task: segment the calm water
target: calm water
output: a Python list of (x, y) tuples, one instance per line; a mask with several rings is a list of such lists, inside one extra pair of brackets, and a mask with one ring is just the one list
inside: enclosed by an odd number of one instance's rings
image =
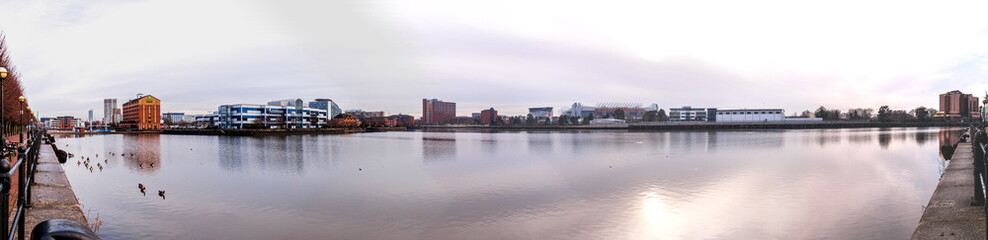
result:
[[(622, 239), (907, 239), (914, 229), (946, 163), (937, 153), (942, 140), (951, 130), (932, 128), (864, 129), (691, 132), (518, 132), (496, 133), (458, 132), (399, 132), (335, 135), (248, 137), (152, 135), (101, 135), (61, 139), (56, 144), (77, 156), (64, 166), (88, 217), (104, 221), (99, 233), (108, 239)], [(107, 169), (91, 172), (75, 163), (80, 156), (107, 163)], [(148, 186), (147, 196), (137, 189), (138, 182)], [(158, 189), (167, 191), (164, 199), (157, 195)]]

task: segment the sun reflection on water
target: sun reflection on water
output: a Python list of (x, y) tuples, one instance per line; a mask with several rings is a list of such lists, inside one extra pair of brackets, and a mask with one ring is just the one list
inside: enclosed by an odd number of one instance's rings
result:
[(667, 239), (674, 238), (680, 235), (678, 231), (681, 229), (681, 222), (677, 220), (675, 212), (672, 212), (673, 208), (670, 204), (668, 198), (654, 191), (641, 193), (641, 213), (642, 223), (639, 236), (647, 236), (654, 239), (656, 238)]

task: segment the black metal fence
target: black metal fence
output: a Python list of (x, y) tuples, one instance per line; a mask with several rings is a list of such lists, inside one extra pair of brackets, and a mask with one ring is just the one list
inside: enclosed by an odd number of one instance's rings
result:
[[(18, 239), (22, 240), (26, 238), (26, 217), (28, 209), (32, 208), (32, 201), (31, 196), (38, 164), (38, 158), (43, 139), (47, 134), (43, 131), (31, 131), (27, 141), (23, 146), (12, 144), (0, 147), (0, 203), (4, 204), (0, 208), (0, 218), (7, 221), (0, 221), (0, 239), (9, 240)], [(78, 222), (62, 219), (51, 219), (34, 226), (31, 239), (100, 239), (90, 229)], [(10, 202), (11, 192), (13, 186), (12, 180), (16, 173), (17, 180), (17, 192), (16, 201), (11, 208)], [(16, 161), (12, 164), (8, 161), (16, 152)], [(12, 208), (14, 210), (14, 217), (10, 217)]]
[[(983, 126), (972, 126), (966, 134), (962, 135), (961, 140), (963, 142), (969, 139), (972, 143), (974, 184), (974, 196), (971, 203), (971, 206), (982, 206), (983, 212), (988, 220), (988, 205), (986, 205), (986, 197), (988, 197), (988, 188), (986, 188), (986, 169), (988, 169), (988, 162), (986, 158), (986, 150), (988, 150), (988, 133), (986, 133)], [(986, 221), (985, 226), (988, 230), (988, 221)], [(986, 233), (986, 239), (988, 239), (988, 233)]]
[[(31, 207), (31, 186), (34, 180), (41, 141), (41, 137), (45, 132), (38, 131), (31, 133), (26, 145), (24, 146), (11, 145), (3, 146), (3, 160), (0, 160), (0, 201), (4, 206), (0, 207), (0, 216), (4, 219), (10, 219), (10, 221), (0, 221), (0, 233), (4, 239), (13, 240), (17, 235), (19, 239), (24, 239), (25, 235), (25, 217), (26, 209)], [(11, 211), (10, 202), (10, 193), (13, 186), (12, 179), (16, 173), (17, 181), (17, 198), (14, 207), (14, 217), (10, 218)], [(16, 150), (16, 162), (12, 165), (8, 160)]]

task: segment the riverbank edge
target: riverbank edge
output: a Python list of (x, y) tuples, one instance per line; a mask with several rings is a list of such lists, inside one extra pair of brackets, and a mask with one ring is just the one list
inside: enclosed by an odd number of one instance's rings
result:
[[(87, 226), (91, 226), (85, 215), (81, 205), (65, 173), (61, 163), (59, 163), (52, 145), (42, 145), (39, 153), (37, 169), (35, 174), (31, 192), (32, 202), (33, 207), (26, 209), (25, 222), (25, 235), (30, 237), (34, 226), (44, 221), (52, 219), (67, 219), (75, 221)], [(99, 221), (97, 216), (95, 221)]]
[(935, 190), (930, 198), (929, 202), (924, 208), (923, 214), (911, 238), (914, 239), (985, 239), (985, 216), (983, 206), (972, 206), (974, 183), (974, 160), (972, 142), (962, 142), (957, 144), (955, 151), (948, 163)]
[(401, 131), (409, 131), (404, 127), (382, 127), (380, 128), (330, 128), (308, 129), (176, 129), (154, 130), (126, 131), (104, 132), (49, 132), (50, 134), (71, 135), (90, 135), (113, 134), (157, 134), (180, 135), (207, 135), (230, 136), (257, 136), (280, 135), (296, 135), (319, 134), (346, 134), (370, 132)]
[(947, 122), (902, 122), (898, 123), (882, 122), (818, 122), (814, 123), (796, 122), (789, 123), (783, 122), (753, 122), (751, 123), (645, 123), (623, 124), (593, 125), (540, 126), (491, 126), (469, 125), (433, 125), (421, 126), (420, 129), (452, 130), (459, 129), (508, 130), (610, 130), (647, 131), (692, 130), (748, 129), (822, 129), (845, 128), (880, 128), (903, 127), (963, 127), (970, 126), (970, 123)]

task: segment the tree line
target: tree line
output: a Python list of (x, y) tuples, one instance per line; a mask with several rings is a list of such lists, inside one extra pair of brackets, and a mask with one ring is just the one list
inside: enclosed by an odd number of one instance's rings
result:
[(0, 128), (4, 128), (4, 133), (10, 134), (14, 134), (24, 130), (27, 123), (33, 120), (33, 114), (26, 110), (29, 105), (27, 101), (22, 104), (17, 99), (24, 94), (23, 88), (20, 79), (20, 73), (12, 63), (8, 50), (8, 46), (5, 40), (5, 35), (0, 34), (0, 67), (5, 67), (9, 72), (7, 78), (3, 80), (3, 88), (2, 93), (3, 113), (0, 117)]
[(922, 122), (941, 121), (932, 117), (936, 114), (937, 110), (933, 108), (929, 108), (922, 106), (909, 110), (894, 110), (886, 105), (880, 106), (877, 112), (870, 108), (852, 108), (847, 110), (847, 112), (842, 112), (838, 109), (829, 109), (821, 105), (816, 111), (812, 112), (808, 110), (804, 111), (799, 117), (812, 117), (821, 118), (824, 120), (857, 120), (861, 121), (868, 120), (872, 120), (884, 122)]

